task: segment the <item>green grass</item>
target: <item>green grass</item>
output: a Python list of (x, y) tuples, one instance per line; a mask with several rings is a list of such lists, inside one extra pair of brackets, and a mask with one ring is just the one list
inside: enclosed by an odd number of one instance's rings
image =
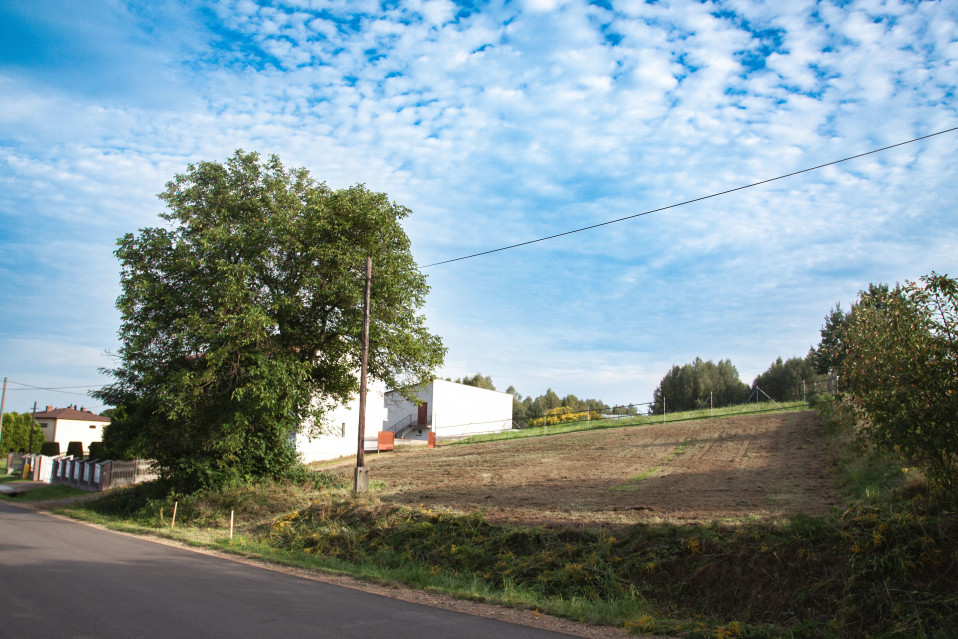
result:
[(504, 432), (475, 435), (444, 443), (443, 445), (460, 445), (554, 435), (575, 432), (610, 429), (662, 423), (684, 422), (689, 421), (730, 417), (737, 415), (787, 411), (788, 412), (806, 410), (807, 406), (802, 402), (784, 402), (778, 405), (770, 402), (763, 402), (717, 408), (713, 410), (707, 409), (670, 413), (664, 415), (641, 415), (564, 423), (510, 430)]
[(90, 493), (74, 488), (67, 486), (57, 485), (59, 486), (41, 486), (15, 496), (4, 495), (0, 494), (0, 499), (5, 501), (20, 502), (36, 502), (54, 500), (75, 497), (83, 495), (89, 495)]
[[(288, 565), (347, 574), (374, 581), (399, 583), (468, 599), (529, 608), (583, 621), (619, 625), (635, 632), (690, 637), (949, 637), (958, 623), (958, 518), (951, 506), (930, 502), (917, 481), (894, 460), (857, 454), (847, 433), (832, 427), (827, 433), (836, 477), (849, 505), (820, 517), (799, 516), (778, 521), (751, 520), (690, 525), (641, 524), (615, 531), (508, 526), (488, 523), (480, 513), (464, 515), (442, 510), (385, 505), (370, 495), (356, 497), (329, 476), (311, 486), (265, 483), (178, 498), (177, 527), (170, 529), (173, 500), (149, 485), (134, 487), (70, 509), (72, 515), (127, 530), (153, 534)], [(237, 512), (237, 530), (231, 541), (228, 534), (229, 510)], [(670, 453), (674, 457), (683, 453), (686, 441)]]
[(693, 438), (688, 438), (675, 447), (664, 460), (662, 464), (647, 469), (641, 473), (629, 479), (629, 483), (615, 487), (611, 490), (626, 490), (638, 483), (656, 474), (661, 468), (681, 455), (693, 440)]

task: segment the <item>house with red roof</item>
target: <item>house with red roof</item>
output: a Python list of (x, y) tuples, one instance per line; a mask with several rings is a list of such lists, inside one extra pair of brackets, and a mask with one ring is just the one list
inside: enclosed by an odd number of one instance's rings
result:
[(56, 408), (52, 406), (46, 406), (46, 410), (35, 414), (35, 418), (48, 442), (59, 442), (60, 450), (65, 453), (69, 442), (76, 441), (82, 442), (84, 453), (88, 452), (90, 443), (96, 441), (102, 441), (103, 428), (110, 423), (110, 419), (96, 414), (84, 407), (74, 405), (63, 408)]

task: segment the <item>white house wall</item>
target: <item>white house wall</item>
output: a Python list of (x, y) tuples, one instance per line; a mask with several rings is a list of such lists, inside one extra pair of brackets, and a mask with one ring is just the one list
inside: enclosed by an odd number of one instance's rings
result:
[[(413, 423), (418, 420), (418, 406), (408, 401), (397, 391), (389, 391), (386, 395), (387, 419), (384, 426), (384, 430), (389, 430), (412, 415)], [(415, 389), (414, 394), (421, 401), (426, 403), (426, 423), (430, 425), (432, 421), (433, 393), (433, 382), (428, 385)], [(406, 437), (413, 438), (417, 432), (412, 430), (412, 434), (407, 434)]]
[(102, 441), (103, 428), (108, 424), (104, 422), (94, 422), (82, 420), (54, 419), (47, 418), (42, 420), (37, 420), (47, 441), (54, 441), (59, 443), (61, 452), (65, 452), (69, 443), (73, 441), (81, 441), (84, 452), (89, 451), (89, 447), (92, 442)]
[(507, 430), (512, 427), (512, 418), (513, 396), (509, 394), (441, 380), (434, 380), (432, 421), (437, 437), (468, 435)]
[[(439, 437), (468, 435), (507, 430), (512, 427), (512, 409), (513, 395), (437, 379), (428, 385), (415, 391), (415, 396), (426, 403), (426, 423), (429, 427), (420, 433), (415, 429), (406, 432), (405, 437), (416, 439), (425, 438), (431, 430)], [(390, 391), (387, 395), (388, 418), (386, 429), (396, 426), (412, 417), (412, 422), (417, 423), (419, 407), (405, 399), (397, 391)]]
[[(301, 455), (304, 462), (327, 460), (356, 454), (358, 441), (359, 397), (357, 392), (346, 405), (337, 407), (328, 413), (324, 421), (324, 434), (312, 439), (308, 435), (308, 429), (304, 427), (296, 436), (296, 449)], [(386, 419), (387, 412), (384, 399), (385, 391), (385, 383), (373, 380), (369, 380), (367, 388), (367, 395), (365, 429), (366, 449), (375, 448), (378, 435)]]

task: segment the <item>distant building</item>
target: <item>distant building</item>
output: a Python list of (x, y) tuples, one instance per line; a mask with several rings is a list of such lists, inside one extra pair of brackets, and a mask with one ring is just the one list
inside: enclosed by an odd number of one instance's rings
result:
[[(382, 431), (393, 431), (397, 437), (408, 439), (427, 439), (430, 432), (434, 432), (439, 436), (464, 436), (512, 429), (512, 395), (437, 379), (416, 391), (416, 396), (423, 402), (418, 406), (405, 400), (398, 391), (386, 391), (385, 383), (371, 379), (368, 384), (366, 408), (364, 450), (376, 450), (378, 433)], [(314, 438), (308, 437), (306, 424), (294, 436), (296, 448), (305, 463), (355, 455), (358, 447), (358, 412), (359, 399), (357, 394), (344, 406), (338, 407), (325, 416), (323, 434)]]
[(79, 408), (75, 405), (62, 408), (57, 408), (47, 405), (45, 411), (36, 413), (35, 417), (47, 442), (59, 442), (61, 453), (65, 453), (69, 443), (73, 441), (81, 442), (85, 453), (89, 451), (90, 442), (101, 441), (104, 427), (110, 423), (110, 419), (96, 414), (84, 407)]
[[(358, 445), (359, 397), (357, 392), (346, 405), (338, 407), (325, 416), (322, 435), (311, 439), (308, 435), (308, 425), (304, 425), (294, 436), (296, 449), (301, 455), (305, 463), (333, 459), (357, 454)], [(378, 380), (369, 379), (367, 389), (364, 447), (370, 450), (376, 450), (378, 433), (382, 430), (387, 416), (384, 400), (386, 385)]]
[(504, 431), (512, 428), (513, 397), (509, 394), (437, 379), (427, 385), (416, 390), (415, 394), (422, 403), (418, 406), (408, 401), (397, 391), (390, 391), (385, 395), (388, 417), (386, 425), (383, 429), (395, 432), (398, 437), (425, 439), (431, 431), (438, 437), (451, 437)]

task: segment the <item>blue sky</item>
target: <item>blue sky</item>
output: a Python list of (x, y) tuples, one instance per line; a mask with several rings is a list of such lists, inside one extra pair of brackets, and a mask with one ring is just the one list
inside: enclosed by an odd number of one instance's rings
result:
[[(118, 266), (112, 252), (120, 235), (159, 223), (157, 192), (190, 162), (226, 159), (237, 147), (277, 156), (337, 188), (361, 182), (413, 210), (405, 225), (420, 266), (639, 213), (958, 126), (958, 5), (951, 2), (593, 2), (550, 0), (498, 2), (300, 0), (142, 3), (8, 0), (0, 4), (0, 374), (21, 384), (8, 387), (6, 410), (73, 403), (100, 407), (79, 388), (64, 392), (25, 390), (22, 384), (44, 387), (94, 386), (108, 381), (98, 373), (118, 346)], [(552, 390), (619, 403), (647, 401), (672, 364), (730, 358), (748, 384), (777, 357), (803, 356), (818, 339), (823, 318), (837, 301), (847, 305), (867, 283), (912, 280), (933, 270), (958, 276), (958, 132), (733, 194), (513, 250), (425, 269), (432, 288), (424, 313), (450, 349), (441, 376), (490, 375), (501, 390), (511, 384), (526, 396)]]

